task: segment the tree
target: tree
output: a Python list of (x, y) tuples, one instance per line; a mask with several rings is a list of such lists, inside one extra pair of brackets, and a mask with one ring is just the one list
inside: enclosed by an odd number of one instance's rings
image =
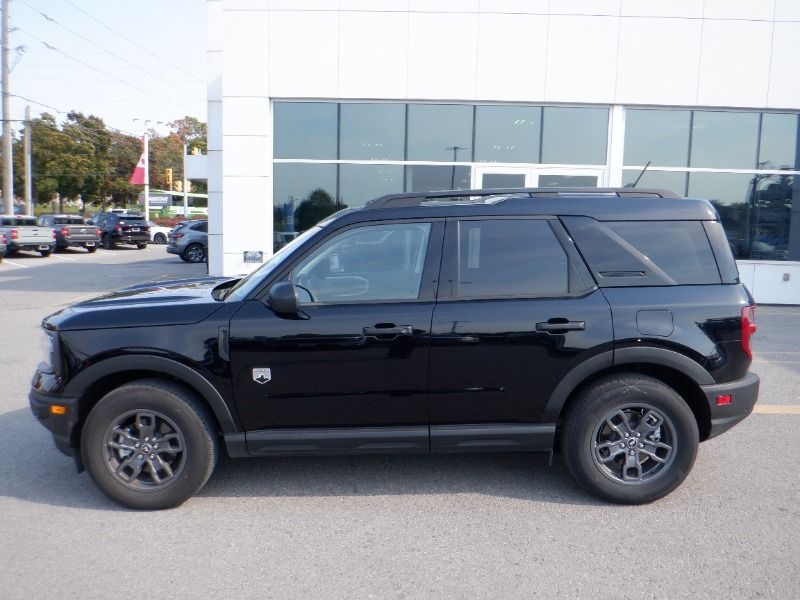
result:
[(187, 144), (187, 151), (191, 154), (195, 148), (203, 154), (207, 154), (207, 124), (193, 117), (187, 116), (183, 118), (169, 123), (172, 132), (180, 138), (182, 142)]
[(334, 201), (330, 194), (321, 188), (317, 188), (304, 200), (299, 205), (295, 211), (295, 226), (297, 231), (303, 231), (308, 229), (324, 218), (336, 211), (336, 206)]
[(141, 187), (129, 184), (129, 180), (142, 152), (142, 142), (138, 137), (116, 132), (111, 132), (111, 140), (109, 150), (109, 176), (106, 182), (106, 197), (110, 197), (113, 204), (119, 206), (131, 203), (136, 199)]

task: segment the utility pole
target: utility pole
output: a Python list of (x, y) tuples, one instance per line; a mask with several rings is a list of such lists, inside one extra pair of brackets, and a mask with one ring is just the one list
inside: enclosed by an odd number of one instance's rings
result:
[(8, 20), (9, 0), (2, 0), (2, 120), (2, 137), (3, 141), (2, 148), (3, 195), (6, 215), (14, 215), (13, 166), (11, 133), (10, 110), (9, 61), (9, 25)]
[(188, 219), (188, 180), (186, 174), (186, 167), (187, 145), (185, 142), (183, 145), (183, 214), (184, 218)]
[(149, 174), (149, 135), (146, 128), (148, 121), (145, 121), (145, 130), (143, 138), (143, 149), (145, 157), (144, 172), (144, 211), (145, 219), (149, 221), (149, 193), (150, 189)]
[(26, 106), (24, 134), (24, 158), (25, 180), (25, 190), (24, 188), (26, 207), (26, 214), (33, 215), (34, 211), (32, 192), (32, 157), (31, 134), (31, 128), (30, 105)]

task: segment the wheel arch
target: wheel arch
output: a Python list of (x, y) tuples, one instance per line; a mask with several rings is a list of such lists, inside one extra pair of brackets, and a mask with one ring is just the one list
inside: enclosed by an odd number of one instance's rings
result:
[(551, 395), (542, 417), (542, 421), (559, 423), (583, 390), (596, 381), (606, 376), (621, 373), (630, 373), (647, 375), (661, 381), (675, 390), (684, 400), (694, 414), (701, 440), (707, 439), (711, 429), (711, 417), (707, 399), (700, 386), (715, 383), (713, 379), (699, 364), (676, 352), (654, 348), (629, 348), (630, 352), (610, 351), (594, 357), (574, 369), (564, 377)]
[(240, 429), (235, 417), (216, 388), (201, 374), (184, 364), (164, 357), (139, 355), (135, 356), (118, 356), (106, 359), (84, 370), (65, 387), (64, 394), (78, 398), (78, 423), (71, 433), (70, 446), (79, 447), (83, 425), (90, 411), (104, 395), (113, 389), (130, 382), (143, 379), (165, 379), (179, 383), (195, 393), (206, 405), (215, 419), (221, 434), (239, 433)]

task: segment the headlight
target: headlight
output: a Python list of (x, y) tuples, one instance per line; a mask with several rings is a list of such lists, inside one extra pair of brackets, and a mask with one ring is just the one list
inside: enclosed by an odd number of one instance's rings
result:
[(48, 372), (57, 373), (58, 362), (57, 361), (56, 333), (48, 330), (43, 330), (40, 340), (40, 369)]

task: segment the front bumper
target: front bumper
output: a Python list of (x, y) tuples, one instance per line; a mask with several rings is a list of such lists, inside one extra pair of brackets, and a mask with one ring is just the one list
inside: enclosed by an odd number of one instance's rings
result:
[[(76, 457), (76, 452), (73, 446), (74, 432), (78, 422), (78, 405), (77, 398), (52, 395), (34, 388), (29, 392), (29, 400), (31, 409), (34, 415), (52, 434), (56, 447), (63, 453), (72, 457)], [(57, 414), (52, 411), (52, 406), (63, 407), (63, 414)]]
[[(743, 379), (722, 384), (701, 386), (709, 404), (711, 420), (711, 428), (707, 439), (715, 437), (736, 425), (751, 413), (757, 400), (760, 381), (759, 377), (754, 373), (749, 373)], [(731, 395), (731, 402), (721, 406), (717, 405), (717, 397)]]
[(177, 246), (169, 244), (166, 248), (167, 253), (179, 255), (182, 253), (183, 249), (184, 248), (180, 248)]

